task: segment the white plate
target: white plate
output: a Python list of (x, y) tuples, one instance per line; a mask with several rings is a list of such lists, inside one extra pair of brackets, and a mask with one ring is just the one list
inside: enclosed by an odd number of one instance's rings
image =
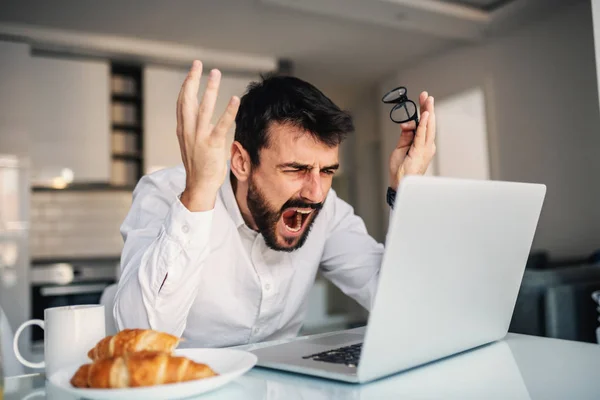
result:
[(79, 367), (79, 365), (64, 368), (58, 371), (48, 378), (54, 389), (75, 396), (88, 399), (143, 399), (147, 400), (156, 399), (175, 399), (193, 396), (214, 390), (226, 384), (244, 374), (256, 364), (257, 358), (254, 354), (244, 351), (232, 349), (176, 349), (173, 354), (187, 357), (191, 360), (209, 365), (219, 376), (179, 383), (160, 385), (149, 387), (118, 389), (85, 389), (73, 387), (70, 383), (72, 377)]

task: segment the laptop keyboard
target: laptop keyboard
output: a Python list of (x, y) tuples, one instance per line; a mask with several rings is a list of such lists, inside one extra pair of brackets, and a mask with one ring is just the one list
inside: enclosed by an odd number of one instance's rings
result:
[(315, 361), (320, 361), (339, 364), (344, 364), (350, 367), (356, 367), (358, 364), (362, 347), (362, 343), (352, 345), (338, 348), (315, 354), (302, 357), (304, 359), (311, 359)]

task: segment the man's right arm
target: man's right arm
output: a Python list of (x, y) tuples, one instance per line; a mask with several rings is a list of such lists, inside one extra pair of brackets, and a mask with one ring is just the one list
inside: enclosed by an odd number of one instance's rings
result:
[(121, 259), (122, 274), (120, 279), (113, 312), (118, 329), (133, 328), (149, 328), (167, 332), (180, 336), (184, 330), (188, 314), (196, 295), (204, 264), (209, 253), (209, 235), (212, 223), (213, 211), (191, 212), (181, 203), (173, 177), (163, 172), (143, 178), (135, 189), (131, 210), (121, 227), (121, 232), (125, 241)]
[(177, 127), (176, 132), (185, 172), (179, 181), (164, 171), (142, 179), (135, 191), (132, 208), (122, 227), (125, 243), (121, 262), (123, 270), (115, 300), (114, 315), (118, 329), (147, 327), (181, 336), (185, 328), (187, 317), (196, 295), (204, 264), (209, 254), (209, 236), (217, 193), (226, 176), (226, 133), (233, 125), (240, 103), (239, 97), (233, 96), (216, 124), (211, 124), (213, 113), (221, 79), (221, 72), (213, 69), (209, 74), (206, 89), (199, 104), (198, 94), (202, 72), (202, 63), (196, 60), (182, 86), (177, 103)]

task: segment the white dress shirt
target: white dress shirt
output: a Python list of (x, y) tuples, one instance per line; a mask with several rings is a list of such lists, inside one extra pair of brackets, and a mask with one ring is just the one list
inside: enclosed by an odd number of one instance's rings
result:
[(185, 186), (185, 171), (182, 165), (143, 176), (134, 191), (132, 207), (120, 229), (125, 242), (121, 260), (122, 273), (119, 282), (113, 311), (118, 328), (151, 328), (198, 341), (207, 347), (223, 347), (296, 336), (301, 327), (307, 307), (308, 295), (314, 283), (318, 270), (344, 292), (369, 310), (375, 293), (384, 247), (368, 235), (362, 219), (355, 215), (351, 206), (337, 197), (333, 189), (329, 192), (321, 212), (316, 218), (304, 246), (293, 252), (276, 251), (267, 247), (262, 236), (246, 225), (237, 204), (228, 175), (219, 191), (214, 209), (206, 212), (191, 212), (180, 202), (179, 197)]

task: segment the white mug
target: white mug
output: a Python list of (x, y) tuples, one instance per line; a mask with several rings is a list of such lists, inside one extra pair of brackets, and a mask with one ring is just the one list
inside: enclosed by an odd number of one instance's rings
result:
[[(105, 337), (105, 313), (103, 305), (95, 304), (93, 305), (82, 305), (48, 308), (44, 312), (44, 320), (35, 319), (25, 322), (17, 329), (13, 342), (13, 348), (17, 359), (24, 365), (31, 368), (45, 368), (46, 376), (50, 376), (60, 369), (66, 366), (79, 365), (91, 362), (87, 356), (88, 351), (94, 347), (99, 341)], [(29, 362), (23, 358), (18, 348), (18, 339), (23, 330), (30, 325), (37, 325), (44, 329), (44, 361), (37, 363)]]

